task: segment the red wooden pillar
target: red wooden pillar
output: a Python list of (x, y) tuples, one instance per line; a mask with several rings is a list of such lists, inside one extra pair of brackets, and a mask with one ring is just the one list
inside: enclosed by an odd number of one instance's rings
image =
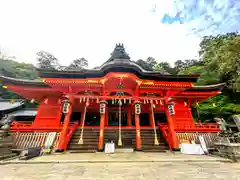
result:
[(106, 106), (107, 102), (105, 101), (101, 101), (100, 104), (100, 130), (99, 137), (98, 146), (98, 150), (101, 151), (104, 149), (104, 134), (105, 122)]
[(127, 123), (130, 128), (132, 124), (131, 123), (131, 116), (132, 106), (130, 106), (128, 107), (127, 116)]
[(69, 105), (68, 112), (65, 116), (62, 130), (60, 134), (59, 142), (58, 146), (57, 151), (64, 151), (65, 145), (67, 143), (66, 140), (68, 132), (68, 128), (70, 123), (70, 120), (72, 112), (72, 104), (73, 100), (72, 97), (69, 97)]
[(140, 125), (140, 119), (139, 115), (141, 112), (141, 108), (138, 108), (137, 105), (141, 106), (140, 105), (138, 102), (135, 104), (135, 118), (136, 134), (136, 150), (140, 151), (142, 150), (141, 141)]
[(170, 135), (172, 142), (172, 148), (175, 149), (179, 149), (179, 145), (175, 129), (175, 125), (174, 120), (175, 122), (174, 115), (171, 115), (168, 109), (168, 105), (165, 110), (168, 122), (168, 126), (170, 134)]
[(109, 117), (108, 109), (109, 111), (108, 107), (106, 107), (105, 118), (105, 126), (108, 126), (108, 115)]

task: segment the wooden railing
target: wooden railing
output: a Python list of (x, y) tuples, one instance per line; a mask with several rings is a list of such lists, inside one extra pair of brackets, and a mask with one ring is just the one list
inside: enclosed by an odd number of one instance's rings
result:
[(205, 142), (207, 147), (211, 147), (215, 141), (217, 137), (217, 133), (213, 132), (209, 133), (201, 133), (195, 132), (197, 133), (177, 133), (176, 132), (179, 143), (180, 144), (187, 141), (189, 143), (193, 142), (192, 141), (196, 142), (197, 139), (198, 141), (198, 137), (201, 136), (202, 136)]
[(64, 152), (66, 150), (69, 143), (73, 134), (77, 128), (78, 127), (78, 123), (74, 123), (69, 129), (67, 136), (65, 140), (64, 148), (63, 146)]
[[(216, 138), (218, 132), (220, 132), (220, 130), (217, 124), (213, 123), (197, 123), (192, 125), (186, 124), (179, 124), (175, 126), (175, 131), (178, 139), (179, 145), (184, 141), (190, 141), (188, 142), (195, 141), (199, 136), (203, 136), (204, 139), (208, 147), (209, 147), (212, 145)], [(167, 123), (159, 123), (158, 125), (163, 135), (169, 146), (169, 149), (172, 150), (172, 144), (171, 133), (169, 132), (168, 125)]]
[(162, 134), (164, 137), (169, 146), (169, 150), (172, 151), (172, 142), (171, 135), (168, 129), (168, 125), (166, 124), (162, 124), (164, 123), (160, 124), (162, 123), (158, 123), (159, 128), (162, 133)]
[[(33, 124), (29, 124), (18, 122), (13, 122), (10, 131), (12, 135), (15, 140), (16, 145), (18, 149), (30, 148), (35, 147), (43, 147), (47, 137), (48, 137), (48, 134), (52, 132), (56, 132), (57, 134), (53, 143), (53, 149), (57, 149), (59, 140), (60, 133), (62, 129), (63, 125), (61, 123), (59, 126), (55, 127), (50, 126), (38, 127), (33, 126)], [(70, 125), (68, 129), (68, 133), (65, 140), (64, 149), (66, 150), (68, 144), (72, 136), (76, 129), (77, 129), (78, 125), (79, 124), (75, 123)]]
[(47, 125), (43, 127), (34, 127), (32, 123), (30, 124), (23, 123), (17, 122), (16, 121), (12, 123), (11, 127), (10, 132), (60, 132), (62, 128), (62, 125), (56, 127), (48, 126)]
[(220, 129), (216, 123), (198, 123), (194, 124), (179, 124), (175, 125), (175, 131), (178, 132), (220, 132)]
[[(12, 132), (12, 135), (16, 145), (17, 149), (33, 148), (36, 147), (43, 147), (48, 136), (50, 132)], [(59, 133), (56, 134), (53, 144), (53, 149), (57, 147), (59, 137)]]

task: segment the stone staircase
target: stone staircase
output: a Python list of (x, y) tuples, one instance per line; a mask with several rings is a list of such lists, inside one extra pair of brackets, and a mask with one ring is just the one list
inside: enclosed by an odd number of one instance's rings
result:
[(84, 153), (97, 152), (98, 141), (99, 135), (99, 129), (93, 128), (88, 128), (84, 129), (83, 134), (83, 144), (79, 144), (78, 142), (79, 142), (81, 132), (81, 128), (78, 128), (73, 134), (68, 146), (67, 150), (72, 153)]
[(104, 136), (104, 144), (112, 141), (115, 142), (115, 148), (118, 149), (134, 149), (135, 147), (135, 142), (133, 140), (135, 139), (136, 135), (135, 129), (121, 129), (122, 145), (123, 146), (118, 146), (119, 129), (105, 129)]
[[(158, 127), (157, 130), (156, 128), (157, 134), (159, 145), (154, 145), (154, 129), (145, 128), (147, 129), (141, 128), (141, 137), (142, 147), (142, 151), (147, 152), (164, 152), (169, 149), (168, 145), (166, 144), (165, 140), (160, 131)], [(134, 140), (135, 142), (135, 139)]]
[[(82, 153), (97, 152), (98, 141), (99, 135), (99, 129), (94, 128), (90, 128), (84, 129), (83, 138), (83, 144), (78, 144), (80, 137), (81, 132), (81, 128), (78, 128), (73, 135), (69, 143), (68, 147), (68, 151), (72, 153)], [(135, 149), (136, 145), (136, 132), (134, 128), (132, 129), (121, 129), (122, 145), (123, 146), (118, 146), (118, 142), (119, 130), (117, 129), (105, 129), (104, 132), (104, 144), (112, 141), (115, 143), (116, 153), (117, 151), (122, 149), (124, 153), (126, 149), (126, 152), (131, 149)], [(168, 146), (165, 141), (158, 128), (157, 129), (157, 133), (159, 144), (158, 146), (154, 145), (154, 131), (153, 129), (145, 128), (141, 128), (141, 132), (142, 150), (145, 152), (164, 152), (168, 150)]]

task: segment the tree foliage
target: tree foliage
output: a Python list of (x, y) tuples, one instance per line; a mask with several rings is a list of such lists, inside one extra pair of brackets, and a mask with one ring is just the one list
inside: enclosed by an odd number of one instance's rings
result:
[(227, 34), (215, 36), (210, 36), (204, 37), (201, 43), (200, 44), (200, 55), (205, 65), (207, 65), (210, 70), (219, 72), (220, 75), (222, 79), (228, 82), (228, 88), (230, 88), (234, 90), (235, 91), (240, 92), (240, 50), (239, 52), (240, 46), (240, 35), (236, 33), (229, 33)]
[(51, 54), (45, 51), (41, 51), (37, 53), (37, 58), (38, 66), (39, 68), (48, 69), (56, 69), (60, 67), (60, 63), (59, 63), (58, 59)]
[(150, 66), (152, 65), (150, 65), (145, 61), (141, 59), (140, 59), (136, 61), (137, 66), (138, 65), (143, 69), (147, 71), (153, 71), (153, 68)]
[[(0, 60), (0, 67), (1, 67), (0, 71), (0, 75), (8, 77), (24, 79), (31, 79), (29, 80), (37, 79), (38, 77), (38, 75), (36, 71), (34, 66), (31, 64), (20, 63), (12, 60), (8, 60), (7, 58), (2, 59), (1, 57)], [(14, 99), (20, 98), (20, 96), (11, 92), (4, 88), (3, 87), (3, 86), (0, 82), (0, 98), (7, 99), (15, 98)]]
[(68, 67), (68, 69), (77, 69), (75, 70), (80, 69), (84, 69), (88, 68), (88, 60), (87, 60), (84, 58), (80, 58), (78, 59), (72, 61), (72, 62)]

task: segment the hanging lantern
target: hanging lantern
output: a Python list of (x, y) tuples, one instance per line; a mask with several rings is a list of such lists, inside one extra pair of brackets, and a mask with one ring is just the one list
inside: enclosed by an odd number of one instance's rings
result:
[(79, 102), (82, 103), (82, 98), (80, 98)]
[(175, 115), (174, 104), (170, 104), (169, 103), (168, 108), (170, 115)]
[(70, 104), (68, 100), (64, 100), (64, 102), (62, 110), (63, 113), (66, 114), (69, 112), (69, 108)]
[(124, 104), (126, 104), (126, 99), (124, 97)]
[(85, 97), (83, 97), (83, 102), (85, 102)]
[(151, 105), (153, 102), (152, 98), (150, 101)]
[(106, 104), (102, 102), (100, 104), (100, 114), (105, 114), (105, 110)]
[(131, 105), (131, 99), (130, 97), (129, 102)]
[(99, 103), (99, 99), (98, 96), (96, 102)]
[[(30, 102), (31, 103), (33, 104), (35, 101), (34, 99), (31, 99)], [(58, 99), (58, 103), (59, 105), (59, 101)]]
[(214, 102), (212, 103), (213, 107), (216, 107), (216, 102)]
[(199, 103), (197, 101), (196, 104), (197, 108), (199, 105)]
[(135, 106), (135, 114), (139, 115), (140, 113), (141, 115), (141, 105), (138, 103), (136, 103)]
[(114, 104), (114, 99), (112, 99), (112, 104)]
[(146, 104), (146, 100), (144, 99), (143, 103)]
[(155, 100), (155, 103), (158, 104), (158, 100)]

